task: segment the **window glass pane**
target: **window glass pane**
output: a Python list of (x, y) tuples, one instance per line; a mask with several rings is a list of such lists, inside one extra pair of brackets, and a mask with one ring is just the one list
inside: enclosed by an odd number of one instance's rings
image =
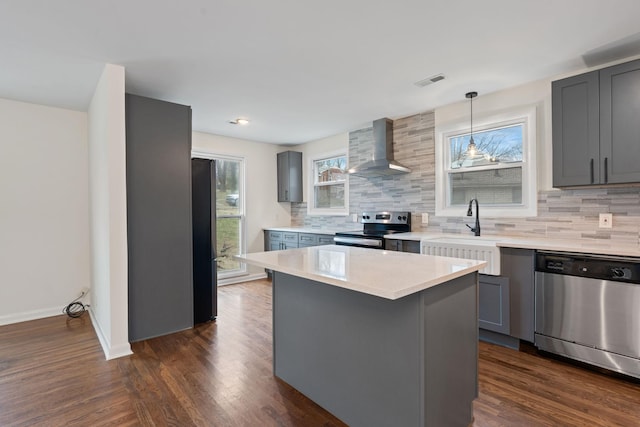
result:
[(314, 199), (316, 208), (345, 208), (345, 188), (344, 184), (333, 184), (335, 185), (316, 186)]
[(454, 169), (503, 163), (521, 162), (523, 158), (523, 124), (518, 124), (514, 125), (490, 129), (474, 133), (473, 137), (476, 148), (475, 152), (468, 150), (470, 135), (467, 134), (449, 138), (450, 158), (451, 159), (450, 168)]
[(233, 215), (237, 215), (241, 213), (240, 177), (240, 161), (221, 159), (216, 159), (216, 212), (218, 216)]
[(481, 205), (495, 205), (518, 204), (522, 204), (522, 167), (514, 167), (512, 168), (507, 168), (488, 170), (476, 171), (454, 172), (449, 174), (450, 186), (450, 195), (451, 205), (466, 205), (472, 198), (476, 198)]
[(346, 181), (346, 156), (341, 156), (332, 158), (319, 160), (314, 162), (315, 179), (315, 183), (320, 183)]
[(216, 226), (218, 270), (220, 272), (227, 272), (231, 270), (237, 270), (241, 268), (240, 263), (233, 259), (233, 255), (240, 255), (240, 228), (241, 222), (240, 218), (234, 217), (230, 218), (217, 218)]

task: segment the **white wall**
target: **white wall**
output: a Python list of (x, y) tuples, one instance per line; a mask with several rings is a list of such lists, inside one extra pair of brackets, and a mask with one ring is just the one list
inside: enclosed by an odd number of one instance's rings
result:
[(0, 99), (0, 325), (61, 314), (63, 307), (78, 296), (82, 288), (89, 287), (90, 274), (88, 208), (87, 117), (86, 113)]
[(91, 287), (91, 317), (107, 359), (118, 357), (131, 353), (128, 337), (128, 294), (126, 201), (125, 88), (123, 67), (107, 64), (98, 83), (89, 108), (89, 163), (91, 250), (92, 268)]
[(303, 201), (308, 202), (309, 183), (310, 173), (312, 166), (310, 163), (310, 159), (329, 153), (343, 152), (348, 155), (349, 143), (349, 132), (342, 133), (332, 136), (300, 145), (286, 148), (295, 151), (299, 151), (303, 153)]
[[(215, 155), (224, 155), (245, 158), (245, 193), (247, 252), (259, 252), (264, 251), (263, 228), (273, 226), (289, 226), (291, 221), (290, 203), (277, 203), (277, 153), (289, 149), (280, 146), (198, 132), (192, 132), (192, 151), (203, 152)], [(264, 270), (250, 266), (249, 273), (254, 274), (264, 273)]]

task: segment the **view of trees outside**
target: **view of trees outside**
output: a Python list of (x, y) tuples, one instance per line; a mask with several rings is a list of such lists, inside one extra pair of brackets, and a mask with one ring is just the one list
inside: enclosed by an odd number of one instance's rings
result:
[(242, 219), (243, 209), (240, 191), (241, 185), (241, 165), (239, 160), (216, 159), (216, 214), (217, 218), (216, 225), (218, 269), (222, 274), (241, 269), (241, 264), (233, 259), (233, 255), (240, 254), (242, 237)]
[(505, 205), (522, 203), (522, 166), (515, 165), (523, 160), (523, 124), (518, 124), (474, 133), (475, 153), (467, 153), (470, 136), (469, 134), (449, 138), (451, 154), (449, 181), (450, 201), (451, 205), (465, 205), (470, 199), (475, 198), (481, 203), (487, 205)]
[(345, 187), (347, 160), (345, 155), (340, 157), (318, 160), (314, 162), (315, 183), (314, 190), (314, 200), (316, 208), (343, 208), (345, 204)]
[(469, 144), (470, 134), (453, 137), (449, 139), (450, 143), (451, 169), (466, 167), (480, 166), (501, 163), (521, 162), (523, 157), (523, 124), (491, 129), (474, 133), (474, 142), (476, 146), (476, 153), (472, 155), (467, 154), (467, 148)]

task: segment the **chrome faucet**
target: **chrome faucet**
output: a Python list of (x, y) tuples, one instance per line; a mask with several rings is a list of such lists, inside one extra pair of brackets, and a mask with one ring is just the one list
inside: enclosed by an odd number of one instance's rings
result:
[(472, 206), (474, 201), (476, 206), (476, 210), (475, 227), (473, 227), (473, 228), (467, 224), (465, 224), (474, 234), (476, 236), (480, 236), (480, 231), (481, 231), (480, 227), (479, 216), (479, 207), (477, 199), (474, 198), (470, 200), (467, 213), (467, 216), (472, 216)]

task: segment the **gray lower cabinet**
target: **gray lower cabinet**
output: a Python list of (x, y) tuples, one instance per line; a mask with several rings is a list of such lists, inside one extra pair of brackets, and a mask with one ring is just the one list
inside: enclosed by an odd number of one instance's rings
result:
[(278, 198), (278, 202), (302, 202), (302, 152), (286, 151), (277, 154), (277, 176)]
[(640, 86), (640, 60), (629, 62), (552, 82), (553, 158), (553, 187), (632, 183), (640, 182), (640, 101), (638, 94)]
[(265, 237), (264, 241), (265, 245), (265, 251), (280, 250), (289, 249), (298, 247), (298, 233), (293, 232), (289, 232), (275, 231), (265, 230)]
[(479, 327), (483, 329), (509, 335), (510, 331), (510, 308), (509, 279), (505, 277), (480, 274), (479, 279), (478, 301), (479, 319)]
[(388, 250), (404, 252), (415, 253), (420, 254), (420, 241), (416, 241), (397, 239), (385, 239), (385, 249)]
[(323, 235), (318, 235), (318, 245), (330, 245), (334, 244), (334, 235), (329, 235), (321, 234)]
[[(322, 245), (333, 244), (333, 235), (308, 233), (286, 232), (280, 231), (264, 230), (264, 251), (271, 251)], [(266, 270), (270, 278), (271, 276), (271, 270)]]
[(182, 330), (193, 326), (193, 271), (192, 248), (191, 181), (191, 107), (128, 94), (125, 99), (126, 107), (127, 240), (128, 248), (128, 317), (129, 341), (137, 341)]
[(306, 247), (333, 244), (333, 235), (309, 233), (286, 232), (280, 231), (264, 230), (264, 251), (291, 249), (291, 248)]
[(501, 248), (501, 275), (509, 279), (510, 330), (509, 335), (516, 338), (530, 342), (534, 342), (534, 315), (535, 317), (534, 307), (535, 251), (528, 249), (506, 248)]
[(316, 234), (304, 233), (300, 233), (298, 239), (299, 248), (300, 247), (304, 247), (317, 246), (318, 244), (318, 235)]

